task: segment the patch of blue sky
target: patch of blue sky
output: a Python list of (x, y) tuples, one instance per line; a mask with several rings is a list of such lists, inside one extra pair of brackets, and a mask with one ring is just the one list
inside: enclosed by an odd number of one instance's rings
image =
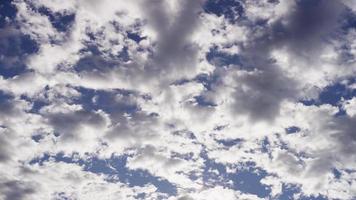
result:
[(130, 60), (130, 56), (129, 54), (128, 47), (125, 46), (119, 54), (118, 57), (121, 61), (126, 62)]
[(214, 85), (219, 83), (219, 81), (221, 77), (217, 76), (219, 75), (213, 74), (202, 74), (198, 75), (195, 79), (195, 81), (196, 81), (202, 84), (203, 84), (204, 87), (208, 90), (209, 90), (209, 91), (214, 89)]
[(99, 50), (99, 46), (96, 45), (95, 42), (96, 39), (94, 34), (90, 33), (87, 34), (90, 40), (85, 42), (83, 42), (87, 45), (84, 48), (79, 50), (79, 53), (82, 54), (87, 54), (89, 53), (93, 55), (102, 55), (101, 51)]
[[(30, 165), (38, 164), (39, 165), (43, 165), (50, 160), (57, 162), (63, 162), (72, 164), (76, 164), (82, 167), (84, 171), (91, 172), (97, 174), (102, 174), (106, 176), (106, 180), (110, 182), (121, 182), (126, 184), (131, 187), (138, 186), (143, 186), (147, 184), (153, 184), (157, 189), (157, 191), (171, 196), (177, 195), (177, 189), (175, 185), (164, 179), (154, 176), (145, 170), (137, 169), (133, 170), (128, 168), (126, 164), (129, 155), (116, 156), (106, 159), (101, 159), (94, 156), (87, 159), (76, 158), (75, 154), (68, 156), (60, 153), (55, 155), (44, 154), (42, 157), (37, 157), (30, 161)], [(239, 167), (236, 166), (237, 171), (235, 173), (227, 172), (226, 166), (211, 159), (210, 159), (204, 151), (200, 154), (205, 161), (205, 163), (202, 176), (205, 187), (213, 187), (219, 185), (248, 194), (254, 194), (261, 198), (272, 198), (270, 194), (271, 190), (269, 186), (262, 184), (261, 180), (269, 174), (265, 171), (255, 166), (252, 162), (240, 164)], [(276, 198), (279, 200), (290, 200), (295, 199), (295, 195), (300, 195), (300, 199), (307, 200), (326, 200), (326, 198), (322, 196), (302, 196), (299, 186), (283, 184), (282, 193)], [(189, 175), (190, 179), (195, 180), (201, 176), (193, 173)], [(138, 198), (144, 198), (147, 194), (141, 193), (136, 196)], [(335, 171), (335, 176), (341, 172), (333, 170)]]
[(228, 177), (228, 175), (226, 171), (226, 166), (223, 165), (223, 164), (215, 162), (214, 160), (207, 158), (209, 157), (204, 156), (203, 158), (205, 159), (203, 172), (202, 177), (204, 185), (204, 186), (209, 187), (217, 186), (218, 185), (230, 188), (232, 188), (231, 182), (229, 182)]
[(244, 9), (242, 3), (241, 4), (239, 0), (209, 0), (205, 2), (204, 8), (205, 12), (214, 14), (218, 16), (224, 16), (230, 23), (234, 23), (238, 21), (238, 20), (244, 13)]
[(108, 59), (102, 56), (96, 54), (92, 54), (81, 58), (76, 64), (74, 68), (77, 72), (87, 71), (88, 72), (95, 72), (100, 70), (100, 71), (104, 72), (113, 68), (117, 66), (119, 62), (117, 61), (119, 60), (114, 60)]
[(196, 103), (200, 106), (205, 107), (213, 107), (217, 106), (217, 104), (211, 101), (205, 97), (201, 95), (197, 96), (194, 97)]
[(0, 76), (4, 77), (6, 79), (11, 78), (17, 75), (19, 75), (25, 72), (26, 72), (26, 66), (24, 65), (20, 65), (9, 67), (5, 64), (0, 61)]
[(19, 33), (16, 27), (16, 17), (17, 9), (11, 0), (2, 0), (0, 3), (0, 33), (3, 31), (14, 31), (14, 34), (0, 34), (0, 76), (5, 78), (10, 78), (20, 74), (26, 72), (27, 70), (26, 66), (23, 60), (28, 55), (37, 52), (39, 48), (36, 42), (27, 35)]
[(350, 10), (344, 14), (344, 20), (342, 22), (342, 30), (347, 31), (349, 31), (351, 29), (356, 29), (356, 13), (355, 13)]
[(215, 161), (211, 159), (203, 152), (201, 155), (205, 160), (205, 165), (203, 175), (203, 181), (207, 186), (211, 186), (220, 185), (232, 189), (240, 191), (243, 193), (252, 194), (256, 195), (262, 198), (267, 197), (270, 195), (271, 190), (268, 186), (264, 185), (260, 182), (263, 178), (267, 176), (267, 173), (261, 169), (255, 167), (253, 163), (245, 163), (243, 167), (236, 169), (238, 170), (234, 173), (227, 172), (226, 166), (220, 163), (216, 163)]
[(292, 126), (285, 129), (285, 130), (287, 134), (292, 134), (300, 132), (302, 130), (298, 127), (296, 126)]
[[(192, 160), (194, 156), (194, 154), (192, 152), (183, 154), (175, 152), (172, 152), (171, 154), (171, 158), (174, 158), (186, 160)], [(192, 139), (191, 137), (190, 139)]]
[(236, 138), (238, 139), (217, 139), (216, 142), (225, 146), (226, 147), (230, 147), (243, 143), (244, 140), (240, 138)]
[[(113, 51), (103, 50), (99, 49), (101, 45), (101, 39), (106, 36), (102, 29), (96, 31), (86, 30), (86, 34), (87, 38), (83, 40), (83, 44), (85, 44), (84, 48), (79, 51), (81, 54), (87, 54), (81, 59), (96, 58), (100, 58), (108, 62), (112, 61), (114, 65), (110, 65), (112, 64), (101, 66), (104, 68), (111, 68), (119, 62), (126, 62), (130, 60), (130, 56), (129, 54), (128, 47), (124, 46), (120, 52), (115, 52), (113, 55)], [(147, 37), (141, 37), (138, 32), (132, 31), (126, 31), (126, 36), (130, 39), (136, 41), (137, 43)], [(112, 24), (115, 30), (115, 31), (119, 33), (123, 31), (121, 26), (114, 20), (111, 24)], [(109, 40), (110, 45), (118, 45), (120, 41), (114, 40)], [(101, 68), (95, 68), (98, 70)]]
[(269, 153), (269, 147), (271, 144), (268, 138), (269, 137), (264, 137), (261, 142), (261, 152), (264, 153)]
[(297, 194), (301, 192), (300, 191), (299, 187), (295, 186), (296, 185), (286, 184), (282, 184), (282, 192), (281, 194), (277, 196), (278, 200), (293, 200), (296, 198), (293, 196)]
[(13, 96), (1, 90), (0, 91), (0, 102), (5, 101), (11, 100), (13, 97)]
[(299, 186), (291, 184), (282, 184), (282, 193), (279, 195), (277, 197), (278, 200), (293, 200), (297, 198), (301, 200), (327, 200), (327, 198), (321, 195), (313, 196), (307, 196), (302, 194)]
[(138, 43), (142, 40), (146, 39), (148, 37), (144, 37), (140, 36), (140, 35), (139, 33), (131, 32), (127, 32), (127, 37), (132, 40), (136, 42), (137, 43)]
[[(202, 84), (205, 88), (205, 89), (209, 91), (213, 91), (214, 90), (214, 86), (219, 84), (221, 80), (221, 76), (217, 75), (219, 74), (213, 73), (208, 74), (206, 73), (202, 73), (200, 74), (199, 74), (195, 77), (192, 79), (181, 79), (173, 82), (172, 85), (183, 85), (190, 82), (196, 82)], [(202, 97), (197, 97), (200, 98)]]
[(334, 176), (334, 178), (339, 179), (341, 178), (342, 174), (338, 169), (334, 168), (333, 167), (332, 172)]
[(211, 48), (209, 52), (207, 53), (206, 57), (207, 59), (212, 65), (220, 67), (226, 67), (232, 65), (241, 65), (242, 63), (242, 59), (240, 55), (236, 54), (230, 54), (220, 51), (216, 48)]
[(28, 97), (25, 95), (21, 95), (21, 99), (28, 101), (30, 104), (31, 102), (31, 109), (27, 111), (30, 113), (39, 113), (41, 108), (50, 104), (49, 102), (43, 99), (32, 99)]
[(75, 20), (75, 13), (68, 13), (52, 12), (49, 8), (43, 7), (41, 7), (36, 10), (41, 14), (47, 16), (50, 22), (55, 29), (60, 32), (64, 32), (68, 31), (71, 27)]
[(79, 61), (75, 64), (74, 68), (76, 72), (89, 71), (96, 71), (94, 72), (100, 71), (104, 72), (119, 66), (120, 63), (126, 62), (130, 60), (130, 56), (127, 47), (124, 47), (117, 55), (105, 54), (104, 56), (104, 52), (101, 52), (98, 47), (95, 43), (95, 39), (90, 39), (92, 40), (85, 42), (87, 43), (86, 47), (80, 50), (81, 53), (90, 53), (79, 59)]
[[(348, 100), (356, 96), (356, 89), (351, 89), (347, 87), (347, 85), (341, 83), (337, 83), (327, 87), (320, 93), (319, 98), (319, 102), (325, 104), (330, 104), (335, 106), (339, 103), (341, 99)], [(355, 83), (356, 83), (356, 79), (352, 79), (351, 81), (350, 79), (350, 84)]]
[(108, 91), (104, 90), (97, 90), (80, 87), (76, 89), (82, 94), (79, 98), (73, 100), (73, 103), (82, 105), (84, 110), (102, 110), (109, 114), (122, 113), (132, 113), (136, 112), (140, 110), (140, 108), (137, 104), (129, 102), (124, 100), (118, 102), (118, 96), (122, 97), (123, 99), (128, 98), (134, 94), (130, 91), (117, 89)]
[(23, 73), (29, 70), (24, 62), (24, 58), (29, 55), (35, 53), (40, 49), (37, 43), (27, 35), (19, 34), (14, 34), (16, 35), (0, 37), (0, 75), (6, 78), (10, 78)]
[(262, 198), (267, 197), (270, 195), (271, 190), (268, 186), (261, 184), (261, 180), (268, 174), (262, 170), (257, 170), (257, 173), (254, 168), (250, 168), (248, 169), (244, 169), (234, 174), (229, 174), (229, 178), (233, 181), (234, 185), (234, 189), (236, 189), (245, 193), (254, 194)]
[(1, 0), (0, 5), (0, 28), (3, 28), (16, 17), (17, 10), (15, 5), (12, 4), (12, 0)]
[[(113, 156), (107, 159), (101, 159), (94, 156), (86, 160), (74, 157), (76, 155), (68, 156), (61, 153), (54, 155), (44, 154), (42, 157), (36, 158), (30, 161), (31, 166), (35, 164), (42, 165), (50, 160), (57, 162), (61, 162), (73, 164), (76, 164), (82, 167), (84, 171), (92, 172), (93, 173), (106, 175), (106, 180), (110, 182), (121, 182), (126, 184), (131, 187), (138, 186), (144, 186), (147, 184), (151, 184), (156, 187), (158, 192), (164, 193), (169, 196), (173, 196), (177, 194), (177, 190), (176, 186), (165, 179), (155, 176), (145, 170), (137, 169), (129, 169), (127, 166), (127, 161), (128, 155), (117, 156)], [(142, 194), (140, 196), (144, 195), (146, 194)]]
[(65, 192), (58, 192), (54, 194), (55, 196), (55, 198), (53, 199), (58, 200), (73, 200), (69, 197), (68, 196)]
[(41, 139), (42, 140), (44, 137), (44, 136), (40, 134), (35, 134), (31, 136), (31, 139), (37, 143), (39, 143)]
[(351, 78), (347, 80), (348, 85), (343, 81), (332, 84), (324, 88), (320, 93), (317, 99), (315, 99), (301, 100), (300, 102), (307, 106), (313, 105), (317, 105), (318, 106), (324, 104), (328, 104), (334, 106), (338, 106), (339, 108), (339, 113), (336, 114), (336, 116), (343, 115), (345, 114), (345, 112), (342, 108), (341, 103), (342, 100), (349, 100), (356, 96), (356, 89), (354, 88), (350, 88), (349, 85), (356, 83), (356, 78)]

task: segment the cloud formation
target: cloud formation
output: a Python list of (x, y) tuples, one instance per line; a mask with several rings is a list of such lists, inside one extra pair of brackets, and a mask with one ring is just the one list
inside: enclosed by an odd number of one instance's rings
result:
[(179, 200), (202, 199), (356, 199), (356, 155), (356, 96), (356, 10), (350, 0), (294, 0), (290, 1), (256, 0), (135, 0), (124, 3), (110, 0), (97, 1), (89, 0), (64, 1), (56, 0), (8, 0), (0, 3), (0, 199), (160, 199)]

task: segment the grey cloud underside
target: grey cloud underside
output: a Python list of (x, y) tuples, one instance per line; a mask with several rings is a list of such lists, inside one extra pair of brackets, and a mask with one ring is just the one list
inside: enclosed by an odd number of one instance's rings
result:
[(269, 33), (271, 38), (270, 44), (278, 48), (279, 45), (288, 47), (288, 49), (297, 55), (308, 58), (312, 58), (314, 56), (318, 56), (318, 50), (322, 49), (324, 42), (330, 40), (332, 36), (341, 30), (343, 15), (346, 15), (347, 7), (339, 1), (334, 1), (326, 0), (311, 2), (305, 1), (297, 1), (297, 8), (293, 11), (285, 18), (283, 18), (271, 25), (271, 32)]
[(272, 65), (266, 70), (257, 71), (256, 74), (248, 74), (237, 78), (237, 79), (241, 85), (246, 85), (248, 88), (247, 92), (240, 88), (236, 89), (234, 97), (235, 100), (234, 105), (234, 111), (237, 113), (247, 113), (250, 117), (252, 121), (267, 120), (272, 120), (279, 115), (280, 109), (280, 105), (283, 100), (294, 98), (297, 94), (297, 90), (293, 80), (289, 79), (288, 77), (284, 77), (284, 74), (278, 70), (279, 69), (275, 66)]
[(345, 117), (340, 117), (334, 120), (330, 123), (328, 128), (332, 130), (333, 132), (331, 136), (340, 142), (340, 146), (342, 154), (349, 156), (354, 157), (353, 153), (355, 152), (356, 134), (355, 128), (356, 124), (356, 119), (353, 115), (353, 117), (347, 117), (343, 116)]
[(29, 195), (36, 192), (35, 188), (28, 183), (24, 183), (20, 181), (7, 181), (5, 180), (0, 183), (0, 190), (3, 195), (4, 193), (4, 200), (23, 200), (29, 197), (26, 195)]
[(147, 74), (155, 75), (158, 73), (164, 76), (176, 73), (188, 74), (191, 69), (196, 63), (196, 55), (198, 50), (196, 46), (190, 41), (190, 37), (199, 24), (198, 23), (198, 14), (201, 10), (201, 1), (197, 0), (189, 1), (182, 1), (174, 19), (170, 18), (171, 14), (166, 8), (167, 1), (155, 0), (153, 1), (145, 1), (142, 6), (144, 7), (148, 18), (148, 23), (151, 24), (157, 33), (157, 37), (158, 39), (151, 62), (147, 64)]
[(0, 75), (4, 76), (5, 78), (9, 78), (21, 73), (28, 71), (26, 64), (26, 58), (30, 55), (34, 53), (38, 50), (36, 42), (30, 38), (30, 36), (21, 33), (14, 25), (8, 25), (0, 30), (0, 65), (2, 69), (0, 72)]
[(0, 169), (0, 199), (8, 200), (35, 199), (167, 199), (171, 200), (242, 199), (352, 199), (356, 197), (355, 184), (356, 160), (356, 102), (355, 93), (356, 13), (344, 0), (297, 0), (293, 1), (217, 0), (138, 0), (125, 3), (84, 1), (63, 2), (39, 0), (33, 2), (17, 0), (12, 2), (17, 10), (0, 29)]
[(286, 16), (269, 25), (258, 27), (263, 29), (261, 34), (259, 29), (257, 34), (263, 36), (252, 37), (252, 40), (247, 42), (247, 45), (243, 46), (243, 52), (241, 53), (242, 67), (248, 71), (257, 70), (256, 75), (248, 75), (238, 78), (239, 84), (248, 86), (251, 91), (245, 92), (237, 88), (235, 98), (235, 111), (249, 114), (252, 121), (265, 120), (273, 120), (279, 113), (281, 101), (294, 99), (298, 98), (298, 86), (293, 78), (288, 77), (273, 60), (270, 54), (272, 50), (285, 47), (293, 54), (303, 60), (307, 60), (310, 64), (311, 68), (319, 66), (313, 66), (313, 59), (319, 57), (320, 50), (324, 48), (325, 42), (341, 30), (341, 26), (338, 22), (342, 20), (342, 15), (345, 14), (346, 8), (343, 4), (337, 1), (331, 1), (326, 0), (314, 2), (302, 1), (297, 1), (297, 7)]
[(53, 127), (58, 134), (63, 135), (62, 138), (66, 139), (72, 139), (76, 137), (76, 131), (81, 125), (98, 126), (102, 125), (103, 124), (103, 120), (101, 116), (95, 113), (90, 112), (86, 111), (76, 111), (72, 113), (64, 113), (66, 114), (60, 113), (56, 113), (48, 115), (49, 122)]
[(173, 78), (189, 77), (194, 70), (197, 60), (198, 47), (191, 40), (191, 36), (198, 26), (198, 14), (202, 11), (201, 7), (202, 1), (198, 0), (190, 1), (182, 1), (174, 18), (167, 8), (168, 3), (160, 0), (153, 1), (142, 1), (139, 5), (147, 19), (146, 23), (153, 28), (157, 35), (157, 41), (155, 41), (153, 49), (146, 63), (142, 64), (132, 59), (130, 63), (125, 63), (124, 54), (127, 54), (124, 49), (121, 55), (114, 55), (106, 56), (94, 46), (88, 49), (92, 52), (87, 56), (83, 56), (76, 64), (75, 69), (79, 71), (89, 72), (94, 72), (94, 75), (98, 75), (112, 72), (112, 70), (118, 70), (118, 72), (124, 74), (134, 82), (146, 81), (160, 77), (167, 77), (169, 83)]
[(8, 151), (9, 145), (5, 135), (2, 132), (0, 139), (0, 146), (1, 144), (0, 153), (0, 162), (4, 162), (8, 160), (10, 158), (9, 154), (11, 153), (9, 152)]

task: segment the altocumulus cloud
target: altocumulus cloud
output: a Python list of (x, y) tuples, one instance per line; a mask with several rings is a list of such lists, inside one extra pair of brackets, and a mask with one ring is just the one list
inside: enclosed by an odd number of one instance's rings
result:
[(206, 200), (224, 199), (228, 200), (289, 199), (317, 200), (340, 199), (345, 200), (356, 199), (356, 56), (356, 4), (351, 0), (136, 0), (129, 1), (107, 0), (77, 0), (73, 1), (51, 0), (1, 0), (0, 8), (0, 200), (77, 199), (133, 199)]

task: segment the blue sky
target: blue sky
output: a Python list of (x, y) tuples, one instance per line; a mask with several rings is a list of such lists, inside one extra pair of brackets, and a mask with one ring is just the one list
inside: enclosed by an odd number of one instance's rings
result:
[(113, 199), (226, 200), (296, 199), (307, 200), (343, 200), (356, 199), (356, 63), (356, 4), (351, 0), (262, 0), (146, 0), (120, 1), (2, 0), (0, 7), (0, 199), (9, 200), (46, 199), (67, 200), (96, 199), (109, 200)]

